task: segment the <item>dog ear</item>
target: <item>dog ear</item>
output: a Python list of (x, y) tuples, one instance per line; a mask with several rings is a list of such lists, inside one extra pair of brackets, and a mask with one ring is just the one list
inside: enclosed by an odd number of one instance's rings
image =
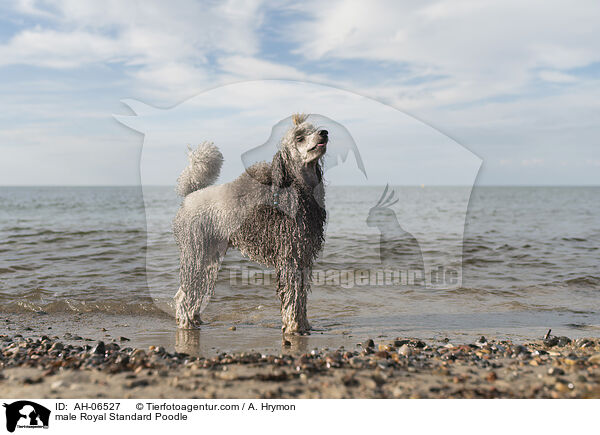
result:
[(273, 159), (271, 167), (272, 173), (272, 183), (273, 187), (286, 188), (290, 186), (292, 182), (292, 180), (287, 169), (285, 159), (283, 155), (281, 150), (275, 154)]
[(321, 158), (319, 158), (316, 163), (315, 169), (318, 181), (320, 184), (323, 180), (323, 170), (322, 165)]

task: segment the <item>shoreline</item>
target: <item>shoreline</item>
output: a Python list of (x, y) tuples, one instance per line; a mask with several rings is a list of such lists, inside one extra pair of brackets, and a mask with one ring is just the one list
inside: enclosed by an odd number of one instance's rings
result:
[(211, 357), (195, 356), (180, 352), (170, 352), (161, 346), (150, 346), (144, 349), (128, 347), (126, 342), (64, 342), (57, 337), (42, 336), (25, 338), (17, 335), (0, 335), (0, 388), (4, 398), (313, 398), (600, 398), (600, 339), (555, 337), (518, 344), (505, 340), (490, 340), (482, 337), (473, 343), (461, 344), (438, 342), (434, 343), (414, 338), (368, 339), (352, 348), (324, 349), (301, 352), (284, 345), (289, 350), (278, 354), (252, 352), (224, 353)]
[[(224, 352), (257, 352), (275, 354), (289, 350), (282, 346), (280, 317), (278, 313), (263, 321), (236, 318), (218, 319), (211, 318), (198, 330), (176, 330), (174, 319), (166, 314), (158, 315), (111, 314), (103, 312), (25, 312), (21, 313), (0, 313), (0, 334), (14, 335), (19, 334), (26, 338), (37, 338), (42, 335), (57, 336), (73, 344), (92, 344), (99, 340), (116, 342), (145, 349), (152, 345), (163, 347), (167, 350), (187, 353), (191, 355), (214, 355)], [(288, 337), (292, 343), (291, 350), (301, 352), (309, 352), (314, 349), (335, 349), (343, 346), (347, 349), (353, 349), (357, 343), (369, 338), (375, 338), (379, 341), (392, 340), (399, 336), (417, 338), (433, 343), (449, 341), (453, 343), (473, 343), (482, 335), (497, 341), (510, 340), (516, 344), (522, 344), (541, 338), (551, 326), (554, 334), (568, 336), (574, 340), (587, 337), (599, 337), (600, 326), (568, 325), (540, 321), (525, 325), (518, 324), (506, 325), (490, 322), (482, 328), (483, 318), (471, 325), (461, 325), (437, 319), (435, 328), (418, 326), (406, 327), (407, 319), (368, 319), (367, 323), (329, 321), (323, 318), (311, 318), (313, 329), (310, 335)]]

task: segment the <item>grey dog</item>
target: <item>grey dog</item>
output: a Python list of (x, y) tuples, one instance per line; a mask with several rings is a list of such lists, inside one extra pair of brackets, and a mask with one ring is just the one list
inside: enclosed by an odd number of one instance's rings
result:
[(281, 302), (282, 326), (283, 333), (303, 333), (311, 329), (307, 317), (307, 300), (313, 263), (321, 249), (324, 238), (325, 211), (322, 160), (327, 148), (328, 132), (309, 123), (306, 115), (297, 114), (292, 116), (293, 124), (283, 137), (271, 163), (261, 162), (250, 167), (233, 182), (211, 186), (218, 178), (223, 160), (222, 153), (211, 143), (203, 143), (190, 153), (190, 162), (178, 179), (177, 193), (185, 198), (173, 222), (174, 233), (180, 252), (180, 287), (175, 297), (178, 328), (190, 329), (198, 328), (201, 323), (200, 315), (213, 293), (220, 264), (228, 248), (234, 246), (253, 261), (275, 268), (277, 281), (277, 294)]

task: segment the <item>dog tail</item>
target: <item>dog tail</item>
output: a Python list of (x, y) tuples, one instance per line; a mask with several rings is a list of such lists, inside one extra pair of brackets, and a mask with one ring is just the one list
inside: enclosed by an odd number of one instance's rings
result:
[(214, 183), (219, 176), (223, 161), (223, 156), (217, 147), (212, 142), (203, 142), (194, 151), (190, 146), (188, 151), (189, 160), (189, 164), (181, 173), (177, 181), (176, 191), (178, 195), (184, 197), (193, 192), (204, 188)]

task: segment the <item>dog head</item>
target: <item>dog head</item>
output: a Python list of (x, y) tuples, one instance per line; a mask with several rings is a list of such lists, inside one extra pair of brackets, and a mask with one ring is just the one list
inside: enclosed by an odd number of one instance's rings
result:
[(292, 117), (293, 125), (282, 138), (279, 151), (275, 154), (272, 165), (272, 184), (280, 188), (290, 187), (294, 178), (313, 188), (322, 182), (322, 170), (321, 159), (325, 154), (328, 141), (328, 134), (327, 130), (316, 128), (307, 121), (307, 115), (296, 114)]
[(288, 152), (294, 160), (306, 165), (316, 161), (324, 155), (326, 151), (328, 140), (328, 130), (317, 128), (307, 121), (308, 115), (300, 114), (296, 114), (292, 116), (293, 126), (287, 132), (282, 141), (282, 149)]

